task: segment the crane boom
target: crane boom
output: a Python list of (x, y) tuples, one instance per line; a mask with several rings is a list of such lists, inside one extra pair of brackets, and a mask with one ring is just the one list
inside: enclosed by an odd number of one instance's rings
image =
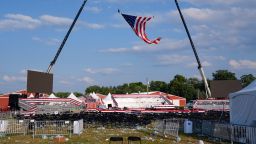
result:
[(206, 94), (207, 98), (210, 97), (211, 97), (211, 92), (209, 88), (208, 83), (203, 70), (200, 60), (194, 45), (193, 41), (191, 37), (188, 29), (184, 18), (181, 11), (177, 0), (175, 0), (176, 5), (178, 10), (183, 23), (185, 29), (190, 42), (192, 48), (198, 64), (198, 70), (199, 70), (203, 81), (205, 86)]
[(77, 14), (76, 15), (76, 16), (71, 25), (61, 44), (54, 58), (51, 62), (47, 70), (47, 73), (50, 73), (53, 66), (56, 62), (58, 58), (58, 57), (60, 54), (70, 34), (75, 24), (83, 9), (85, 4), (86, 4), (87, 0), (84, 0), (84, 1)]

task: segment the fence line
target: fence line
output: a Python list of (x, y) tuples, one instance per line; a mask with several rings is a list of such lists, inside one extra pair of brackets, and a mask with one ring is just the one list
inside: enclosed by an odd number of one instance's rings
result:
[(202, 134), (205, 135), (209, 136), (213, 136), (214, 129), (215, 127), (214, 122), (210, 121), (205, 121), (205, 119), (202, 123)]
[(44, 136), (51, 135), (56, 135), (54, 136), (61, 135), (66, 135), (71, 136), (72, 130), (72, 125), (71, 121), (59, 120), (57, 121), (34, 121), (33, 135), (33, 139), (35, 136), (39, 136), (46, 135)]
[(27, 134), (28, 126), (28, 121), (26, 120), (20, 120), (10, 119), (8, 120), (0, 120), (0, 134), (3, 135), (21, 134), (25, 135)]
[(156, 131), (164, 135), (168, 135), (178, 138), (179, 126), (179, 121), (175, 119), (164, 119), (166, 120), (162, 120), (156, 121), (156, 123), (154, 129)]
[(179, 122), (176, 120), (167, 120), (165, 121), (166, 125), (164, 133), (175, 137), (178, 137), (179, 127)]
[[(89, 123), (84, 124), (83, 118), (74, 122), (70, 121), (61, 120), (47, 121), (31, 121), (27, 120), (5, 119), (0, 119), (0, 135), (6, 135), (21, 134), (25, 135), (28, 134), (32, 134), (34, 138), (35, 136), (50, 135), (66, 135), (71, 136), (71, 134), (80, 134), (83, 132), (84, 126), (88, 127)], [(210, 137), (218, 138), (221, 140), (225, 140), (233, 142), (251, 144), (256, 144), (256, 127), (252, 127), (237, 125), (233, 125), (225, 123), (219, 123), (215, 121), (204, 121), (192, 120), (193, 124), (193, 133), (206, 135)], [(184, 121), (183, 119), (167, 119), (155, 121), (154, 130), (164, 135), (171, 136), (178, 138), (178, 134), (180, 127), (183, 127)], [(115, 127), (120, 125), (125, 127), (125, 124), (121, 125), (120, 123), (109, 123)], [(129, 128), (133, 128), (139, 125), (134, 125), (128, 124)], [(92, 125), (97, 125), (97, 123), (92, 123)], [(104, 127), (109, 125), (105, 124)]]
[(232, 125), (231, 128), (232, 128), (231, 141), (234, 142), (245, 143), (252, 144), (256, 144), (256, 127), (241, 126), (237, 125)]
[(225, 140), (231, 140), (231, 125), (229, 124), (222, 124), (216, 123), (214, 127), (213, 137), (219, 138)]
[(20, 112), (18, 111), (8, 111), (4, 112), (0, 112), (0, 120), (7, 119), (11, 119), (12, 118)]

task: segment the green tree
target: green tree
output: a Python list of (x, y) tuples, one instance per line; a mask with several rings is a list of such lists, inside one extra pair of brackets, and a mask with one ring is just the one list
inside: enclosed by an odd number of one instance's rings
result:
[(160, 81), (151, 81), (150, 84), (150, 91), (156, 91), (167, 92), (168, 88), (168, 84), (166, 82)]
[(74, 95), (78, 97), (81, 96), (83, 96), (83, 94), (79, 92), (74, 92)]
[(129, 85), (128, 85), (130, 93), (146, 92), (144, 91), (146, 91), (146, 87), (148, 87), (141, 82), (135, 82), (133, 83), (129, 83)]
[(197, 92), (197, 91), (194, 87), (194, 85), (190, 83), (191, 82), (187, 80), (184, 76), (180, 75), (176, 75), (172, 81), (170, 81), (169, 86), (169, 93), (172, 94), (180, 96), (186, 98), (187, 100), (191, 100), (196, 98)]
[(236, 75), (235, 77), (235, 73), (230, 72), (227, 70), (217, 70), (216, 72), (212, 74), (213, 76), (213, 80), (237, 80)]
[(248, 75), (243, 75), (239, 78), (241, 78), (242, 86), (245, 87), (249, 85), (250, 83), (256, 79), (256, 77), (255, 77), (251, 74), (246, 74)]
[(54, 94), (56, 95), (56, 96), (60, 98), (66, 98), (71, 94), (68, 92), (58, 92)]
[(100, 93), (101, 91), (101, 87), (96, 85), (88, 87), (85, 91), (86, 94), (93, 93), (91, 92)]

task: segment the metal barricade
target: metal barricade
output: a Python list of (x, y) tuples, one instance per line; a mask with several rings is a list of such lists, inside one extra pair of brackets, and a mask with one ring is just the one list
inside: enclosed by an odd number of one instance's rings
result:
[(72, 129), (72, 125), (71, 121), (59, 120), (55, 120), (57, 121), (34, 121), (33, 135), (33, 139), (36, 136), (54, 136), (67, 135), (71, 137)]
[(7, 120), (0, 120), (0, 134), (4, 136), (5, 135), (21, 134), (26, 135), (27, 133), (28, 125), (28, 121), (26, 120), (22, 120), (11, 119)]
[(212, 121), (208, 121), (204, 120), (202, 123), (202, 134), (205, 135), (209, 136), (213, 136), (214, 124)]
[(6, 119), (13, 119), (14, 116), (20, 112), (18, 111), (7, 111), (5, 112), (0, 112), (0, 118), (1, 120)]
[(174, 119), (165, 119), (167, 120), (156, 121), (156, 123), (154, 129), (156, 131), (164, 135), (168, 135), (178, 138), (179, 125), (179, 121)]
[(222, 124), (216, 123), (215, 125), (214, 123), (213, 137), (218, 138), (225, 140), (230, 140), (231, 138), (231, 125), (229, 124)]
[(164, 133), (168, 135), (175, 136), (173, 137), (178, 137), (179, 127), (179, 122), (176, 120), (165, 120), (165, 124), (166, 124)]
[(256, 144), (256, 127), (241, 126), (237, 125), (232, 125), (231, 130), (232, 128), (231, 141), (234, 142), (242, 143), (251, 144)]

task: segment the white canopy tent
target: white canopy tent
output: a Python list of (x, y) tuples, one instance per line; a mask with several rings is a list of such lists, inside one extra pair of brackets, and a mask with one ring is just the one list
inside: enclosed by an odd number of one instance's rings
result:
[(57, 97), (56, 97), (53, 93), (47, 98), (59, 98)]
[(230, 102), (230, 120), (231, 124), (235, 124), (251, 126), (256, 126), (256, 111), (255, 113), (256, 107), (256, 80), (254, 80), (251, 84), (239, 91), (234, 93), (229, 94)]
[(105, 106), (108, 107), (110, 104), (113, 108), (114, 107), (116, 106), (114, 102), (111, 94), (109, 93), (103, 100)]
[(90, 93), (90, 95), (93, 99), (98, 100), (100, 99), (99, 96), (98, 97), (94, 91), (91, 95)]
[(81, 102), (83, 101), (78, 98), (72, 93), (66, 98), (70, 98), (80, 102)]
[(34, 98), (35, 96), (31, 93), (28, 98)]

